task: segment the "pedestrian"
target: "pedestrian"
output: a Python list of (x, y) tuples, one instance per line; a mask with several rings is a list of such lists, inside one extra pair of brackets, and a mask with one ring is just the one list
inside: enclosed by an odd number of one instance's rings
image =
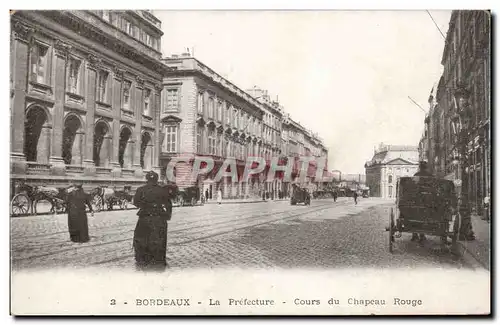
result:
[[(413, 175), (416, 176), (430, 177), (434, 176), (428, 171), (428, 166), (426, 161), (420, 161), (419, 164), (419, 170)], [(415, 241), (419, 240), (421, 242), (425, 240), (426, 239), (425, 234), (421, 233), (420, 234), (414, 233), (412, 235), (411, 241)]]
[(134, 233), (133, 244), (135, 255), (136, 267), (140, 270), (163, 270), (167, 267), (166, 258), (168, 221), (172, 218), (172, 204), (168, 190), (158, 184), (158, 174), (150, 170), (146, 175), (147, 184), (138, 188), (134, 197), (133, 204), (139, 208), (137, 215), (139, 216)]
[(205, 200), (208, 201), (209, 197), (209, 193), (208, 189), (206, 189), (205, 194)]
[(338, 195), (337, 191), (334, 191), (333, 194), (334, 202), (338, 201), (337, 200)]
[(353, 192), (353, 196), (355, 204), (356, 206), (357, 204), (358, 195), (356, 191)]
[(217, 203), (220, 205), (222, 202), (222, 191), (219, 189), (217, 192)]
[(84, 243), (90, 241), (89, 234), (88, 221), (86, 211), (86, 207), (87, 205), (92, 216), (94, 215), (90, 200), (90, 196), (86, 193), (84, 191), (81, 183), (76, 183), (68, 190), (67, 201), (68, 223), (68, 228), (70, 236), (70, 240), (73, 242)]

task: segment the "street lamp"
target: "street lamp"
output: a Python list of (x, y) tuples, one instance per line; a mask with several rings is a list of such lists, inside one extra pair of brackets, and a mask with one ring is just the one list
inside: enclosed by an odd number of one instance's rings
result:
[(458, 154), (453, 156), (454, 165), (461, 169), (461, 190), (458, 210), (462, 218), (459, 236), (460, 240), (474, 240), (474, 234), (472, 229), (470, 209), (468, 197), (468, 156), (467, 147), (469, 138), (468, 135), (468, 126), (470, 114), (470, 107), (469, 100), (470, 94), (466, 87), (462, 84), (459, 84), (456, 89), (454, 94), (455, 106), (455, 111), (451, 118), (452, 125), (455, 136), (455, 148), (454, 152)]

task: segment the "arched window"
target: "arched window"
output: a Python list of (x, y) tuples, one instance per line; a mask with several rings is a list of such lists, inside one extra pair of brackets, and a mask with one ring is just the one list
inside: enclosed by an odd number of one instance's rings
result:
[(388, 178), (388, 183), (392, 183), (393, 179), (392, 175), (389, 175)]

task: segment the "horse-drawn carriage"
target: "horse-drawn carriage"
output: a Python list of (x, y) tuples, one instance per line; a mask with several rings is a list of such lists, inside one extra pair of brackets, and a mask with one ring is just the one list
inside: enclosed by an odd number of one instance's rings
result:
[(386, 229), (389, 233), (389, 251), (393, 253), (393, 246), (396, 238), (401, 238), (403, 232), (422, 234), (441, 237), (441, 243), (448, 245), (448, 237), (451, 238), (451, 253), (456, 252), (456, 247), (461, 220), (457, 207), (457, 197), (454, 186), (452, 181), (430, 177), (425, 177), (416, 176), (412, 177), (402, 177), (398, 180), (396, 188), (396, 205), (390, 209), (389, 220), (389, 225)]
[(205, 199), (199, 187), (195, 186), (191, 186), (183, 189), (178, 189), (174, 200), (174, 204), (176, 203), (180, 206), (190, 205), (191, 206), (195, 206), (199, 200), (202, 206), (205, 202)]
[(121, 207), (119, 208), (124, 210), (128, 209), (128, 205), (132, 202), (133, 197), (128, 189), (120, 190), (116, 190), (116, 188), (111, 188), (104, 186), (99, 186), (90, 192), (93, 208), (97, 212), (102, 211), (107, 205), (107, 210), (109, 211), (113, 210), (115, 206)]
[(311, 199), (308, 189), (300, 187), (300, 186), (294, 184), (293, 186), (293, 190), (290, 202), (291, 205), (295, 205), (299, 203), (304, 203), (304, 205), (310, 205)]
[(26, 184), (24, 181), (11, 181), (11, 195), (10, 210), (11, 216), (15, 216), (31, 214), (37, 214), (38, 210), (37, 208), (38, 204), (44, 201), (49, 203), (51, 206), (49, 213), (60, 213), (66, 211), (66, 198), (68, 191), (72, 186), (61, 188), (49, 186), (38, 186)]

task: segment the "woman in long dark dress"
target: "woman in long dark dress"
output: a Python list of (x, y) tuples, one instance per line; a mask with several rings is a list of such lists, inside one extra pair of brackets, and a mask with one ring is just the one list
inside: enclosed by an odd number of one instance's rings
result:
[(90, 196), (86, 193), (84, 191), (81, 184), (77, 184), (72, 191), (68, 193), (67, 200), (68, 222), (68, 228), (71, 241), (83, 243), (89, 241), (89, 236), (88, 221), (86, 211), (86, 206), (88, 206), (91, 213), (93, 214), (92, 206), (90, 200)]
[(147, 184), (138, 188), (134, 198), (134, 205), (139, 208), (138, 214), (139, 218), (134, 233), (133, 243), (135, 255), (136, 267), (141, 270), (147, 269), (162, 270), (167, 266), (166, 260), (167, 238), (168, 221), (171, 219), (172, 206), (167, 189), (158, 184), (158, 174), (154, 172), (149, 172), (146, 176)]

